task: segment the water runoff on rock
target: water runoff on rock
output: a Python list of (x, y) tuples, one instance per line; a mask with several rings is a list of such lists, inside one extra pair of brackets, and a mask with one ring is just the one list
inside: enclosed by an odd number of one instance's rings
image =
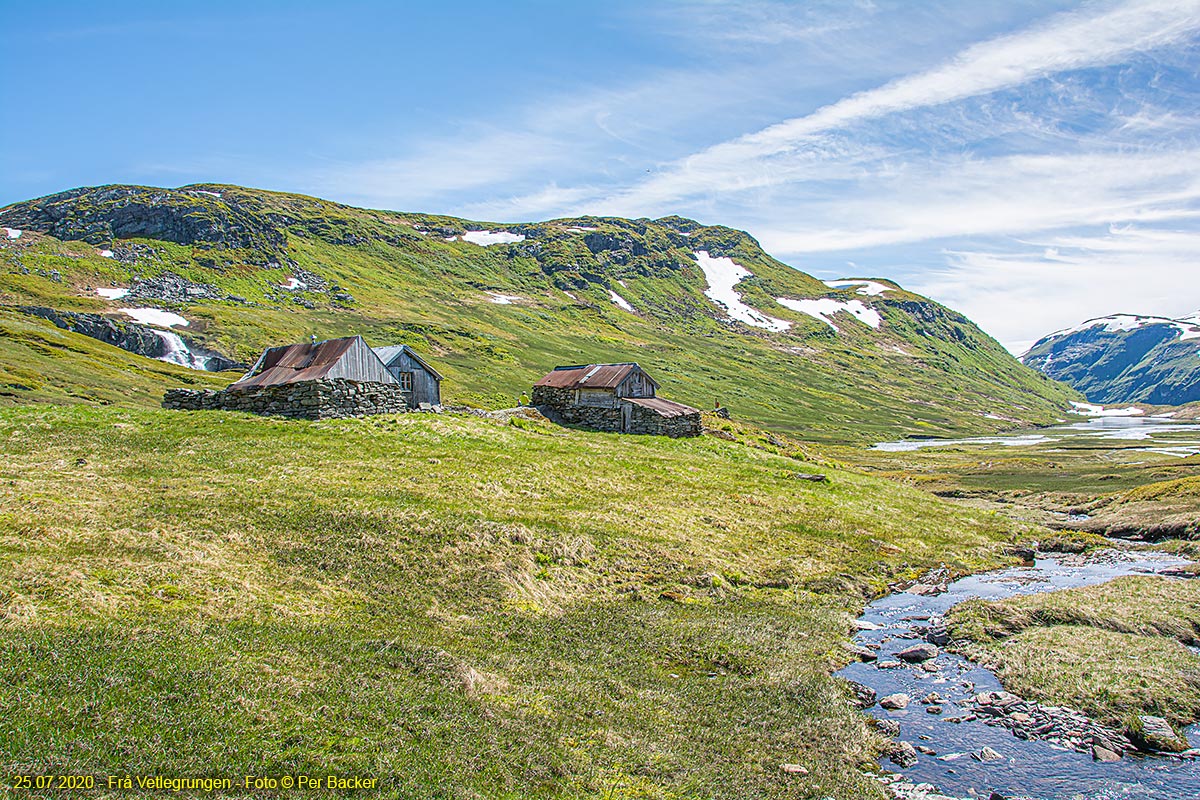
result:
[[(1004, 691), (993, 673), (928, 641), (944, 643), (943, 615), (955, 604), (974, 597), (990, 600), (1100, 583), (1128, 574), (1154, 574), (1185, 563), (1182, 559), (1159, 553), (1107, 551), (1100, 557), (1068, 555), (1039, 557), (1036, 564), (963, 578), (944, 587), (916, 586), (873, 602), (858, 621), (853, 646), (864, 660), (851, 664), (837, 674), (859, 685), (860, 703), (895, 744), (879, 763), (889, 772), (894, 795), (903, 798), (945, 797), (987, 798), (994, 793), (1002, 797), (1047, 800), (1175, 800), (1200, 797), (1200, 764), (1190, 753), (1177, 756), (1135, 754), (1122, 748), (1120, 733), (1105, 729), (1077, 712), (1024, 701)], [(1186, 731), (1193, 747), (1200, 744), (1200, 725)]]
[(211, 357), (193, 353), (181, 337), (174, 332), (156, 329), (152, 329), (153, 333), (163, 341), (163, 353), (156, 357), (161, 360), (199, 370), (208, 370)]

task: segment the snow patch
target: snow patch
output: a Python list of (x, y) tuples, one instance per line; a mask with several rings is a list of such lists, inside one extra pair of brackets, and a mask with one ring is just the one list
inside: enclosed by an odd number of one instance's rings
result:
[(1097, 417), (1120, 417), (1139, 416), (1145, 414), (1142, 409), (1132, 406), (1125, 408), (1106, 408), (1100, 405), (1072, 401), (1071, 404), (1075, 409), (1076, 413), (1084, 416)]
[(168, 328), (176, 325), (187, 327), (190, 323), (184, 318), (174, 313), (152, 308), (121, 308), (120, 312), (131, 317), (140, 323), (153, 326)]
[(444, 237), (444, 241), (449, 242), (453, 242), (457, 241), (459, 237), (457, 236), (452, 236), (448, 237)]
[(599, 229), (595, 227), (581, 226), (570, 226), (565, 229), (573, 232), (593, 232)]
[(289, 291), (296, 291), (298, 290), (303, 291), (309, 288), (306, 284), (293, 277), (289, 277), (286, 284), (281, 284), (281, 287)]
[(99, 251), (99, 255), (104, 258), (108, 258), (110, 259), (115, 258), (113, 251), (106, 249)]
[(515, 296), (492, 292), (488, 292), (491, 303), (502, 305), (510, 305), (526, 299), (520, 296)]
[(630, 312), (634, 312), (634, 309), (629, 302), (612, 290), (609, 290), (609, 296), (613, 303), (614, 303), (623, 309)]
[(840, 279), (835, 281), (824, 281), (825, 285), (834, 289), (857, 287), (856, 294), (867, 296), (878, 296), (888, 291), (894, 291), (893, 288), (877, 282), (863, 279)]
[(219, 199), (222, 197), (222, 193), (203, 190), (192, 190), (192, 194), (197, 194), (210, 196)]
[(753, 274), (727, 257), (714, 258), (706, 251), (696, 251), (694, 254), (709, 286), (705, 293), (714, 303), (723, 308), (730, 317), (750, 325), (774, 331), (784, 331), (791, 327), (790, 322), (770, 317), (744, 304), (740, 295), (734, 288), (744, 278)]
[(499, 244), (508, 244), (522, 241), (526, 238), (523, 234), (519, 234), (503, 231), (467, 231), (462, 236), (463, 240), (481, 246), (487, 246)]
[(123, 298), (127, 296), (130, 290), (126, 288), (96, 288), (95, 290), (96, 294), (109, 300), (114, 300)]
[(8, 228), (6, 227), (5, 229), (8, 239), (18, 239), (22, 235), (23, 231), (18, 229)]
[(578, 299), (576, 295), (568, 291), (563, 290), (565, 291), (562, 292), (568, 297), (572, 299), (577, 301)]
[(841, 312), (848, 313), (864, 324), (874, 329), (879, 329), (883, 319), (879, 313), (858, 300), (840, 301), (833, 298), (796, 299), (777, 297), (777, 302), (786, 307), (821, 320), (837, 331), (839, 330), (829, 317)]

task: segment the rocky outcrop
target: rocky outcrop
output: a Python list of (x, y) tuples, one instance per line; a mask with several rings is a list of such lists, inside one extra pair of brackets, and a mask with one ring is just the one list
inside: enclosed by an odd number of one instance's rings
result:
[(152, 278), (138, 279), (133, 282), (128, 291), (128, 298), (155, 300), (170, 303), (183, 303), (209, 299), (225, 299), (225, 295), (213, 285), (194, 282), (170, 272), (165, 272)]
[(1114, 760), (1137, 749), (1121, 732), (1107, 727), (1072, 709), (1043, 705), (1004, 691), (980, 693), (965, 704), (973, 711), (964, 719), (979, 719), (990, 725), (1006, 728), (1019, 738), (1031, 740), (1042, 740), (1092, 755), (1095, 760)]
[(167, 409), (205, 411), (217, 410), (246, 412), (264, 415), (311, 419), (357, 417), (390, 413), (402, 413), (408, 410), (406, 394), (399, 385), (376, 382), (359, 382), (339, 378), (328, 380), (316, 380), (241, 389), (233, 388), (222, 390), (170, 389), (165, 394), (161, 406)]
[(0, 212), (0, 221), (5, 226), (36, 231), (63, 240), (81, 240), (96, 245), (109, 245), (118, 239), (139, 238), (153, 239), (185, 245), (205, 245), (222, 249), (237, 248), (270, 252), (281, 250), (286, 245), (286, 237), (278, 228), (264, 223), (260, 217), (221, 200), (217, 192), (176, 190), (134, 186), (106, 186), (77, 189), (14, 205)]

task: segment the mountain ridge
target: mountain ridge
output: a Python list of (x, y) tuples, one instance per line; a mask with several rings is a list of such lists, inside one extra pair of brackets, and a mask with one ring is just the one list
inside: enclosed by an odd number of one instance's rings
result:
[(1061, 380), (1082, 391), (1091, 403), (1144, 403), (1158, 405), (1179, 405), (1200, 400), (1200, 312), (1179, 318), (1126, 314), (1117, 314), (1096, 318), (1042, 337), (1021, 358), (1022, 362), (1057, 380)]
[(825, 282), (773, 258), (746, 232), (671, 215), (657, 220), (591, 216), (522, 223), (481, 222), (441, 215), (361, 209), (312, 197), (217, 184), (193, 184), (175, 189), (121, 185), (77, 189), (0, 208), (0, 225), (23, 232), (20, 238), (1, 239), (0, 303), (115, 315), (123, 304), (165, 309), (186, 318), (188, 340), (243, 364), (266, 346), (290, 340), (361, 333), (377, 344), (408, 343), (446, 366), (451, 400), (486, 405), (504, 404), (557, 363), (637, 360), (663, 378), (666, 393), (705, 408), (717, 400), (759, 423), (826, 436), (864, 437), (996, 429), (987, 416), (998, 408), (1028, 424), (1050, 423), (1076, 394), (1028, 371), (963, 315), (878, 277)]

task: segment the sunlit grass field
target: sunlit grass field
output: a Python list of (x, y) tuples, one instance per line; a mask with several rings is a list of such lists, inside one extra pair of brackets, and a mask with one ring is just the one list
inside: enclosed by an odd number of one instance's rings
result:
[[(939, 564), (963, 572), (1005, 563), (1004, 547), (1030, 536), (1029, 529), (993, 514), (956, 507), (921, 491), (825, 462), (790, 440), (722, 420), (726, 436), (684, 440), (580, 432), (531, 421), (419, 414), (324, 423), (117, 408), (27, 406), (0, 411), (0, 719), (0, 767), (6, 772), (236, 776), (330, 771), (379, 777), (385, 797), (880, 797), (858, 768), (872, 762), (874, 737), (828, 673), (843, 661), (850, 621), (867, 598)], [(827, 483), (798, 480), (799, 472), (826, 472)], [(808, 774), (784, 773), (783, 763), (803, 764)]]

